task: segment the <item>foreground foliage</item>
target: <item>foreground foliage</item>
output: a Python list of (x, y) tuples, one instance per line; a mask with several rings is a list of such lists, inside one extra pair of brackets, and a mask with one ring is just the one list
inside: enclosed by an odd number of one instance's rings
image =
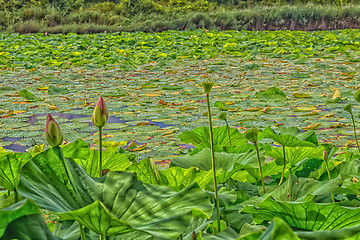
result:
[[(1, 193), (0, 226), (0, 239), (28, 238), (33, 235), (40, 236), (44, 239), (100, 239), (196, 239), (322, 239), (329, 236), (333, 239), (354, 239), (360, 236), (359, 199), (360, 160), (357, 151), (339, 152), (336, 146), (319, 144), (314, 130), (302, 131), (294, 127), (265, 128), (261, 131), (247, 131), (244, 135), (237, 130), (228, 126), (212, 128), (210, 109), (208, 104), (209, 128), (201, 127), (183, 133), (180, 137), (182, 141), (197, 146), (191, 153), (173, 159), (168, 169), (159, 171), (151, 159), (131, 161), (133, 155), (121, 148), (108, 148), (103, 155), (91, 148), (81, 139), (69, 144), (59, 146), (59, 142), (47, 150), (43, 150), (38, 146), (28, 153), (16, 153), (0, 151), (0, 162), (3, 166), (0, 173), (1, 185), (8, 190)], [(52, 216), (56, 216), (55, 230), (51, 232), (41, 217), (39, 208)], [(55, 126), (52, 130), (45, 130), (51, 140), (52, 136), (63, 137), (53, 117), (47, 120)], [(204, 85), (208, 103), (210, 90)], [(99, 171), (99, 163), (104, 160), (100, 167), (107, 171)]]

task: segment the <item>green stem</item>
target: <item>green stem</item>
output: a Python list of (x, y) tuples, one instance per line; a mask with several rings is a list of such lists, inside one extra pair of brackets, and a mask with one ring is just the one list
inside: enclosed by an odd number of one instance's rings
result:
[(231, 142), (230, 132), (228, 122), (229, 121), (225, 120), (227, 128), (228, 135), (229, 141), (229, 145), (231, 146), (232, 145)]
[(15, 202), (17, 203), (19, 200), (19, 194), (16, 188), (14, 191), (14, 196), (15, 194), (14, 198), (15, 196)]
[(357, 139), (356, 128), (354, 118), (352, 112), (350, 112), (351, 118), (352, 118), (353, 128), (355, 139), (358, 150), (359, 154), (360, 152), (359, 144)]
[(210, 137), (211, 151), (212, 167), (214, 183), (215, 198), (215, 202), (217, 214), (217, 220), (218, 230), (221, 231), (220, 226), (220, 213), (219, 202), (217, 186), (216, 169), (215, 163), (214, 146), (213, 136), (212, 125), (211, 113), (210, 104), (209, 94), (206, 94), (207, 102), (208, 115), (209, 127)]
[(262, 171), (262, 169), (260, 159), (258, 146), (256, 142), (254, 144), (256, 151), (258, 164), (260, 173), (262, 186), (264, 194), (265, 193), (266, 193), (264, 182)]
[[(328, 179), (331, 180), (330, 170), (328, 164), (328, 162), (329, 161), (325, 160), (327, 172), (328, 174)], [(335, 202), (334, 197), (334, 193), (333, 192), (331, 193), (332, 199), (333, 204)]]
[(102, 177), (102, 127), (99, 127), (99, 177)]
[(284, 160), (283, 165), (283, 169), (281, 177), (279, 184), (280, 186), (282, 182), (283, 182), (285, 170), (286, 168), (286, 161), (285, 150), (285, 146), (283, 146), (283, 158)]
[(100, 234), (100, 236), (99, 240), (105, 240), (104, 235)]
[(86, 240), (86, 238), (84, 228), (82, 224), (78, 223), (79, 224), (80, 232), (81, 240)]
[(65, 157), (64, 157), (62, 148), (61, 147), (57, 147), (59, 148), (60, 159), (61, 158), (63, 165), (65, 169), (66, 174), (69, 180), (71, 185), (72, 185), (74, 189), (76, 189), (74, 183), (72, 176), (67, 165), (65, 161)]

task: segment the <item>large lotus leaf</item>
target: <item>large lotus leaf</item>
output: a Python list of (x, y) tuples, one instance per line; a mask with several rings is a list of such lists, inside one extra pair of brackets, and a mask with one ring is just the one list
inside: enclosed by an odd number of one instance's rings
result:
[[(256, 182), (260, 181), (260, 172), (258, 166), (246, 167), (245, 167), (241, 165), (240, 166), (236, 163), (235, 163), (233, 168), (234, 170), (231, 176), (232, 179), (242, 182), (256, 183)], [(270, 176), (275, 175), (281, 172), (282, 170), (282, 166), (278, 166), (275, 162), (276, 161), (272, 161), (267, 163), (262, 163), (262, 172), (264, 177), (266, 176)]]
[(314, 131), (308, 131), (303, 133), (298, 129), (296, 127), (280, 128), (279, 128), (278, 132), (275, 132), (272, 128), (268, 127), (259, 133), (259, 139), (269, 138), (275, 140), (273, 141), (277, 142), (283, 146), (288, 147), (317, 147), (318, 145), (317, 139), (316, 135)]
[(296, 202), (316, 200), (313, 198), (317, 197), (318, 199), (322, 197), (327, 196), (331, 199), (330, 197), (331, 193), (336, 191), (339, 186), (341, 182), (341, 178), (339, 177), (330, 180), (324, 181), (320, 181), (310, 178), (298, 178), (294, 175), (290, 175), (288, 179), (282, 185), (277, 187), (274, 191), (269, 191), (263, 196), (266, 197), (270, 196), (279, 201), (298, 201)]
[(265, 231), (261, 237), (262, 240), (300, 240), (300, 239), (294, 232), (289, 225), (280, 218), (275, 217), (271, 223), (268, 229)]
[(335, 203), (323, 204), (312, 202), (284, 202), (273, 200), (270, 196), (264, 200), (264, 201), (257, 205), (253, 206), (248, 205), (243, 208), (242, 213), (251, 213), (254, 221), (258, 224), (261, 224), (262, 222), (271, 220), (275, 217), (278, 217), (284, 220), (289, 225), (300, 229), (317, 231), (337, 229), (352, 227), (360, 224), (360, 208), (350, 208), (341, 206)]
[[(102, 157), (102, 169), (107, 169), (111, 171), (123, 171), (129, 167), (131, 163), (130, 161), (125, 154), (120, 153), (115, 149), (110, 150), (109, 147), (107, 150), (103, 152)], [(97, 150), (90, 150), (90, 154), (88, 159), (73, 159), (81, 166), (82, 166), (91, 177), (99, 177), (99, 151)]]
[(207, 189), (209, 185), (213, 183), (213, 176), (211, 171), (202, 171), (194, 167), (188, 168), (190, 169), (186, 169), (179, 167), (172, 167), (160, 172), (163, 179), (166, 179), (166, 185), (171, 188), (177, 191), (189, 185), (193, 182), (196, 182), (199, 186), (199, 187), (203, 189)]
[[(194, 144), (192, 145), (197, 146), (200, 144), (205, 141), (210, 141), (209, 127), (202, 126), (204, 127), (200, 127), (193, 129), (194, 130), (184, 132), (179, 135), (179, 138), (182, 142), (187, 143)], [(222, 126), (224, 127), (219, 127), (213, 128), (213, 135), (214, 145), (230, 146), (229, 140), (227, 126)], [(247, 142), (244, 137), (238, 130), (234, 128), (229, 129), (232, 146), (239, 146)]]
[(31, 157), (32, 156), (28, 153), (15, 153), (8, 152), (4, 153), (0, 153), (0, 186), (4, 187), (10, 191), (12, 191), (16, 189), (20, 179), (19, 173), (22, 167), (28, 162)]
[[(216, 169), (222, 168), (224, 171), (228, 171), (232, 169), (235, 163), (241, 164), (246, 167), (257, 167), (257, 160), (255, 151), (250, 151), (252, 152), (236, 154), (221, 152), (215, 153), (215, 161)], [(212, 170), (211, 155), (211, 150), (207, 148), (194, 155), (185, 157), (178, 157), (173, 159), (171, 163), (173, 165), (179, 166), (184, 168), (197, 167), (202, 170), (207, 171)]]
[(212, 207), (206, 193), (193, 184), (178, 192), (174, 192), (167, 187), (143, 183), (137, 179), (133, 173), (129, 172), (110, 172), (103, 177), (95, 180), (88, 177), (84, 178), (88, 189), (95, 202), (85, 207), (71, 212), (61, 213), (56, 213), (64, 220), (76, 220), (95, 232), (109, 236), (137, 230), (146, 232), (160, 239), (175, 239), (179, 234), (183, 232), (193, 219), (193, 213), (197, 216), (210, 216), (212, 212)]
[(286, 100), (286, 96), (285, 93), (278, 88), (275, 87), (271, 87), (265, 90), (261, 91), (260, 91), (255, 94), (256, 98), (257, 98), (263, 101), (282, 101)]
[(171, 167), (167, 169), (160, 171), (156, 168), (155, 163), (150, 159), (145, 159), (133, 164), (127, 169), (135, 173), (138, 179), (142, 181), (142, 182), (167, 186), (176, 191), (178, 191), (188, 186), (194, 182), (196, 182), (202, 189), (206, 189), (206, 186), (213, 182), (213, 177), (212, 172), (208, 171), (202, 171), (194, 167), (187, 169), (179, 167)]
[[(237, 153), (245, 153), (255, 149), (254, 145), (253, 144), (249, 144), (247, 140), (244, 139), (244, 142), (237, 146), (228, 146), (218, 145), (214, 145), (214, 152), (218, 152)], [(211, 148), (210, 142), (207, 140), (206, 140), (201, 143), (194, 149), (190, 152), (190, 155), (194, 155), (202, 150), (202, 149), (207, 148)]]
[(63, 153), (65, 157), (73, 159), (88, 159), (90, 155), (90, 151), (88, 143), (81, 139), (77, 139), (77, 140), (67, 145), (63, 146)]
[(18, 187), (18, 191), (22, 197), (34, 200), (36, 204), (43, 208), (56, 212), (63, 212), (72, 211), (86, 206), (92, 203), (93, 201), (83, 183), (84, 170), (71, 160), (65, 158), (65, 162), (69, 169), (73, 181), (71, 185), (62, 160), (62, 155), (60, 147), (55, 148), (51, 148), (34, 156), (21, 170), (20, 182)]
[[(135, 178), (135, 174), (128, 172), (110, 172), (101, 178), (93, 178), (87, 175), (84, 169), (73, 160), (64, 158), (73, 180), (72, 185), (63, 179), (66, 174), (65, 170), (61, 163), (61, 152), (59, 148), (53, 148), (35, 156), (32, 161), (28, 162), (21, 171), (21, 179), (18, 189), (22, 196), (33, 199), (38, 205), (51, 211), (56, 212), (65, 219), (77, 220), (90, 229), (96, 229), (97, 233), (108, 234), (120, 234), (132, 231), (143, 231), (160, 238), (172, 239), (174, 235), (179, 235), (191, 222), (193, 217), (210, 216), (212, 212), (212, 207), (206, 193), (193, 184), (179, 192), (175, 192), (167, 187), (143, 183)], [(93, 226), (94, 218), (96, 222), (101, 221), (101, 225)], [(86, 220), (89, 214), (94, 214), (90, 219)], [(119, 221), (125, 223), (119, 228)]]
[(15, 220), (8, 225), (3, 237), (0, 238), (2, 240), (16, 239), (23, 240), (62, 240), (62, 238), (53, 235), (44, 221), (44, 219), (39, 213), (34, 215), (29, 215), (23, 216)]
[[(324, 150), (320, 148), (306, 147), (286, 147), (285, 150), (286, 158), (287, 162), (288, 162), (293, 166), (299, 162), (306, 159), (315, 158), (322, 159), (323, 151)], [(267, 149), (267, 154), (271, 157), (275, 159), (283, 159), (283, 149), (279, 147), (269, 147), (271, 148)]]
[(23, 200), (19, 202), (6, 208), (0, 210), (0, 237), (4, 235), (5, 231), (10, 223), (17, 219), (27, 215), (40, 214), (40, 212), (37, 207), (33, 202), (32, 200)]
[(358, 240), (360, 236), (360, 225), (355, 225), (357, 226), (340, 229), (333, 230), (315, 231), (299, 231), (295, 232), (298, 237), (302, 239), (313, 240), (336, 240), (340, 239), (347, 240)]
[(147, 183), (161, 185), (166, 185), (166, 181), (164, 182), (160, 175), (160, 171), (156, 168), (155, 163), (152, 159), (147, 158), (135, 163), (130, 166), (127, 170), (136, 173), (137, 178), (141, 181)]
[[(79, 224), (75, 221), (56, 221), (53, 233), (57, 236), (65, 240), (78, 240), (80, 237), (80, 231)], [(96, 240), (100, 239), (99, 238), (99, 236), (97, 236)]]
[[(79, 138), (78, 140), (68, 145), (63, 148), (64, 156), (75, 160), (79, 165), (83, 167), (90, 176), (95, 177), (99, 177), (99, 151), (95, 150), (89, 150), (88, 144)], [(102, 169), (108, 169), (111, 171), (122, 171), (126, 169), (126, 168), (130, 166), (130, 162), (125, 154), (119, 153), (116, 148), (109, 148), (103, 152), (102, 157)]]

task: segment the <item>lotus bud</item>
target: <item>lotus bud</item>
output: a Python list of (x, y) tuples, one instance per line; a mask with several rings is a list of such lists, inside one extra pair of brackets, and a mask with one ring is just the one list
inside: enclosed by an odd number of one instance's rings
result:
[(227, 117), (226, 112), (222, 112), (219, 116), (220, 119), (226, 121), (227, 119)]
[(92, 121), (94, 124), (96, 126), (100, 128), (104, 127), (108, 121), (109, 115), (107, 107), (102, 97), (100, 97), (94, 109), (94, 111), (92, 117)]
[(327, 161), (329, 159), (328, 152), (327, 154), (326, 150), (324, 150), (323, 155), (323, 160)]
[(352, 113), (352, 104), (350, 104), (346, 105), (343, 109), (345, 109), (343, 110), (349, 113)]
[(208, 95), (209, 95), (211, 91), (214, 84), (214, 82), (201, 82), (201, 84), (205, 93)]
[(258, 134), (259, 130), (256, 128), (252, 128), (252, 129), (245, 131), (244, 135), (247, 140), (250, 141), (250, 142), (255, 144), (258, 140)]
[(360, 90), (359, 90), (355, 93), (354, 98), (357, 102), (360, 102)]
[(63, 136), (61, 130), (59, 126), (53, 117), (49, 114), (47, 116), (46, 128), (45, 129), (46, 139), (50, 146), (55, 147), (60, 145), (63, 141)]

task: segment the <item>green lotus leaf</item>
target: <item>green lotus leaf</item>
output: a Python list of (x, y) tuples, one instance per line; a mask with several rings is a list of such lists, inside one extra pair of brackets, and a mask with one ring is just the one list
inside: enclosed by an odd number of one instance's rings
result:
[[(323, 151), (324, 150), (320, 148), (306, 147), (287, 147), (286, 149), (285, 147), (286, 160), (293, 166), (303, 160), (314, 158), (322, 159)], [(267, 149), (266, 149), (267, 154), (271, 157), (275, 159), (283, 159), (283, 149), (278, 147), (271, 147)]]
[(34, 215), (29, 215), (23, 216), (15, 220), (9, 224), (1, 240), (15, 239), (28, 240), (33, 240), (36, 235), (36, 239), (43, 240), (62, 240), (62, 238), (53, 235), (44, 221), (44, 218), (39, 214)]
[[(194, 144), (192, 145), (197, 146), (200, 144), (204, 141), (210, 141), (209, 127), (204, 127), (199, 127), (194, 129), (190, 131), (186, 131), (180, 134), (179, 138), (182, 142), (187, 143)], [(227, 126), (222, 126), (224, 127), (219, 127), (213, 128), (213, 133), (214, 145), (230, 146), (229, 140)], [(244, 138), (244, 137), (237, 129), (233, 128), (229, 128), (230, 135), (232, 146), (239, 146), (243, 144), (248, 141)]]
[(336, 191), (339, 186), (341, 182), (341, 178), (339, 177), (330, 180), (324, 181), (319, 181), (312, 178), (298, 178), (294, 175), (290, 175), (288, 179), (281, 186), (277, 187), (274, 191), (270, 191), (265, 194), (264, 198), (270, 196), (276, 200), (281, 201), (294, 201), (298, 202), (305, 201), (316, 201), (328, 196), (328, 200), (332, 199), (331, 198), (331, 193)]
[(208, 199), (207, 195), (194, 184), (192, 184), (179, 192), (172, 191), (168, 187), (148, 184), (143, 183), (136, 179), (135, 174), (128, 172), (110, 172), (97, 181), (87, 181), (87, 187), (91, 195), (95, 202), (83, 208), (71, 212), (61, 213), (56, 213), (62, 220), (76, 220), (96, 232), (107, 236), (121, 234), (137, 230), (146, 232), (161, 239), (170, 239), (175, 238), (192, 222), (194, 212), (197, 217), (201, 212), (203, 217), (211, 215), (212, 209)]
[(283, 146), (288, 147), (317, 147), (318, 145), (317, 138), (315, 132), (311, 130), (312, 131), (307, 131), (303, 133), (298, 129), (296, 127), (280, 128), (279, 128), (278, 132), (275, 132), (272, 128), (268, 127), (259, 133), (259, 139), (269, 138), (275, 140), (273, 141), (277, 142)]
[[(244, 139), (243, 143), (237, 146), (232, 146), (226, 145), (228, 146), (220, 145), (214, 145), (214, 151), (217, 152), (237, 153), (246, 153), (250, 151), (251, 150), (255, 150), (255, 149), (254, 145), (248, 143), (248, 141)], [(193, 155), (194, 155), (206, 148), (211, 148), (210, 142), (207, 140), (205, 140), (201, 143), (188, 154)]]
[(351, 227), (340, 229), (333, 230), (313, 231), (295, 231), (296, 235), (302, 239), (313, 240), (323, 240), (336, 239), (353, 240), (358, 239), (360, 235), (360, 224), (353, 227)]
[(32, 200), (26, 199), (28, 200), (23, 200), (17, 203), (6, 208), (0, 210), (0, 236), (1, 238), (4, 234), (10, 223), (24, 216), (32, 215), (36, 214), (40, 214), (40, 212), (37, 207)]
[(242, 213), (251, 213), (254, 221), (258, 224), (262, 223), (262, 222), (271, 220), (275, 217), (278, 217), (282, 219), (291, 226), (300, 229), (316, 231), (339, 229), (353, 227), (360, 224), (360, 208), (353, 208), (340, 206), (337, 203), (321, 204), (313, 202), (287, 202), (277, 201), (268, 196), (264, 201), (257, 205), (253, 206), (248, 205), (243, 208)]
[(19, 173), (22, 167), (28, 162), (31, 157), (32, 156), (28, 153), (18, 153), (7, 152), (3, 153), (0, 153), (0, 185), (4, 187), (10, 191), (14, 191), (16, 189), (20, 179)]
[[(215, 152), (215, 164), (217, 169), (221, 168), (225, 171), (232, 170), (235, 163), (237, 163), (249, 167), (253, 167), (257, 168), (257, 160), (255, 150), (247, 153), (241, 153), (237, 154), (222, 152)], [(173, 159), (171, 163), (173, 165), (185, 168), (189, 168), (194, 166), (204, 171), (208, 171), (212, 169), (210, 158), (211, 154), (211, 149), (205, 148), (198, 153), (194, 155), (185, 157), (178, 157)]]
[[(168, 187), (143, 183), (136, 178), (134, 173), (128, 172), (110, 172), (101, 178), (93, 178), (86, 174), (84, 169), (71, 159), (64, 158), (73, 179), (72, 184), (65, 178), (66, 174), (65, 170), (61, 163), (61, 152), (59, 148), (52, 148), (35, 156), (32, 161), (28, 162), (21, 171), (21, 180), (18, 188), (21, 196), (32, 199), (40, 206), (56, 213), (64, 219), (76, 220), (100, 234), (113, 235), (122, 234), (133, 231), (142, 231), (161, 239), (174, 239), (192, 222), (194, 217), (203, 216), (211, 217), (212, 207), (207, 194), (194, 183), (179, 192), (175, 192)], [(102, 223), (94, 226), (94, 222), (100, 222)]]
[(274, 217), (269, 227), (263, 234), (260, 239), (279, 240), (285, 240), (289, 239), (296, 240), (300, 240), (300, 238), (296, 235), (292, 229), (285, 221), (280, 218), (276, 217)]
[(25, 89), (23, 89), (19, 91), (19, 95), (25, 99), (25, 100), (30, 101), (34, 101), (32, 102), (38, 101), (42, 101), (43, 99), (37, 97), (32, 93)]
[(261, 91), (260, 91), (255, 94), (256, 98), (257, 98), (263, 101), (283, 101), (287, 99), (285, 93), (278, 88), (274, 87), (271, 87), (265, 90)]
[[(99, 173), (98, 169), (99, 165), (99, 154), (98, 150), (89, 150), (88, 144), (79, 138), (78, 140), (68, 145), (63, 148), (64, 152), (64, 156), (73, 159), (81, 166), (82, 166), (91, 177), (99, 177)], [(130, 166), (130, 162), (125, 154), (119, 153), (116, 148), (107, 148), (107, 151), (104, 151), (102, 157), (103, 164), (102, 169), (108, 169), (111, 171), (122, 171)]]

